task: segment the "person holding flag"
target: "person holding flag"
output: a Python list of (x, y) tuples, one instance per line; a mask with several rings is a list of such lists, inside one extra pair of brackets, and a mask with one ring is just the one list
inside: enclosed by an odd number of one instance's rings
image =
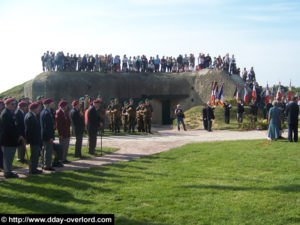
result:
[(219, 104), (223, 107), (224, 106), (224, 102), (223, 89), (224, 83), (222, 83), (220, 89), (220, 91), (218, 95), (218, 101), (217, 99), (218, 104)]
[(240, 99), (237, 105), (237, 120), (239, 124), (239, 127), (243, 121), (244, 107), (243, 101)]
[(245, 104), (248, 104), (249, 102), (249, 98), (248, 91), (245, 83), (244, 90), (244, 100)]
[(291, 81), (290, 81), (288, 95), (288, 102), (291, 102), (292, 100), (292, 92)]

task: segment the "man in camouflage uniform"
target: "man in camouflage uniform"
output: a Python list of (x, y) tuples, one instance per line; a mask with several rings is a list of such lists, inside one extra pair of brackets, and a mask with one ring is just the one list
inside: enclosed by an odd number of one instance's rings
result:
[(134, 100), (131, 98), (130, 98), (128, 107), (127, 108), (128, 118), (129, 128), (128, 132), (130, 133), (131, 132), (135, 132), (136, 115), (136, 108), (134, 104)]
[(150, 103), (149, 99), (147, 99), (145, 100), (144, 115), (144, 128), (145, 132), (151, 133), (151, 126), (153, 114), (153, 108), (151, 104)]
[(145, 102), (141, 101), (140, 100), (139, 105), (136, 109), (137, 125), (138, 125), (137, 129), (138, 127), (138, 132), (145, 132), (144, 127), (144, 112), (145, 106), (144, 108), (144, 103)]
[(123, 125), (123, 129), (125, 133), (126, 131), (127, 133), (129, 124), (128, 121), (128, 114), (127, 110), (128, 106), (128, 102), (126, 101), (125, 100), (124, 105), (122, 109)]
[(114, 100), (111, 99), (110, 104), (108, 105), (106, 114), (107, 114), (109, 121), (109, 130), (113, 132), (114, 132), (113, 122), (112, 109), (114, 104)]
[(121, 103), (120, 105), (118, 99), (115, 99), (115, 103), (112, 108), (112, 112), (113, 122), (114, 131), (116, 134), (116, 132), (120, 133), (121, 120), (122, 108)]

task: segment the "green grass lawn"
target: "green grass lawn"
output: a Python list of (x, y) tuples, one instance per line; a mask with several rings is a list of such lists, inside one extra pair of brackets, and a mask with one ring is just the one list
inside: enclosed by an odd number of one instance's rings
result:
[[(83, 159), (92, 158), (99, 156), (101, 156), (101, 149), (100, 147), (96, 147), (95, 151), (96, 155), (91, 155), (88, 153), (88, 149), (86, 146), (82, 146), (82, 151), (81, 151)], [(70, 146), (69, 148), (67, 160), (72, 161), (81, 160), (80, 158), (76, 158), (75, 155), (75, 146)], [(26, 163), (24, 164), (16, 161), (17, 159), (17, 152), (16, 152), (13, 164), (15, 168), (22, 167), (28, 167), (28, 164)], [(117, 148), (111, 148), (103, 147), (102, 150), (102, 154), (105, 155), (114, 152), (118, 150)], [(28, 145), (27, 148), (28, 159), (30, 159), (30, 148)], [(25, 154), (25, 159), (27, 159), (27, 157)], [(54, 156), (53, 157), (54, 159)]]
[(160, 154), (149, 156), (128, 162), (122, 162), (86, 170), (64, 172), (41, 176), (34, 176), (23, 179), (7, 180), (0, 182), (0, 213), (115, 213), (116, 224), (141, 225), (182, 225), (205, 224), (239, 225), (248, 224), (259, 225), (300, 224), (300, 143), (289, 143), (285, 140), (274, 142), (269, 142), (265, 140), (255, 141), (236, 141), (190, 144)]

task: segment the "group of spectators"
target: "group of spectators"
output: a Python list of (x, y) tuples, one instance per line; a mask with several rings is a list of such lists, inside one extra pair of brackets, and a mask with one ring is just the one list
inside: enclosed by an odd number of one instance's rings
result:
[(220, 56), (212, 58), (209, 54), (203, 54), (201, 52), (197, 58), (193, 54), (189, 54), (180, 55), (176, 58), (171, 56), (159, 58), (159, 56), (147, 58), (145, 55), (140, 56), (128, 57), (125, 54), (122, 58), (118, 55), (112, 56), (112, 54), (98, 55), (99, 54), (94, 55), (84, 54), (83, 56), (69, 53), (65, 55), (62, 51), (57, 53), (48, 51), (41, 57), (42, 63), (43, 71), (80, 71), (113, 72), (181, 72), (190, 71), (188, 72), (196, 71), (207, 68), (211, 69), (222, 70), (229, 74), (235, 74), (240, 75), (240, 70), (236, 65), (236, 60), (233, 54), (230, 58), (228, 53), (223, 57)]

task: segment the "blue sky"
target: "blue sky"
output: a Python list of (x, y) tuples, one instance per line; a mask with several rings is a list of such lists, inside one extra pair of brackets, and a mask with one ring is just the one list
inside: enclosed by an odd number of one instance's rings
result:
[(300, 62), (299, 54), (300, 50), (300, 1), (285, 1), (273, 0), (267, 1), (207, 0), (164, 0), (92, 1), (81, 1), (77, 0), (67, 1), (45, 0), (41, 1), (37, 0), (18, 1), (14, 0), (1, 0), (0, 5), (0, 25), (1, 29), (0, 42), (0, 60), (2, 81), (0, 85), (0, 92), (33, 78), (42, 71), (40, 57), (46, 50), (76, 53), (106, 54), (104, 53), (135, 55), (141, 54), (174, 56), (187, 53), (208, 53), (213, 56), (229, 54), (235, 54), (238, 66), (249, 69), (253, 65), (260, 85), (266, 86), (267, 81), (271, 85), (280, 81), (283, 85), (288, 85), (291, 79), (293, 85), (300, 86), (300, 79), (298, 66)]

